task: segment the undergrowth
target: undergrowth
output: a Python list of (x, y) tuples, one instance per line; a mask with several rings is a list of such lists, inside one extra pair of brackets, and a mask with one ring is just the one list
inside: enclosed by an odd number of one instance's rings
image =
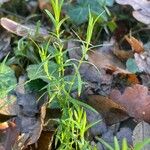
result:
[[(16, 51), (16, 55), (26, 57), (34, 64), (27, 66), (27, 71), (30, 81), (37, 79), (42, 79), (47, 84), (41, 89), (48, 93), (49, 98), (47, 104), (48, 107), (54, 107), (55, 104), (60, 109), (62, 113), (61, 118), (57, 120), (58, 124), (55, 134), (55, 148), (59, 150), (97, 150), (96, 146), (91, 145), (91, 144), (86, 136), (89, 128), (96, 124), (97, 122), (90, 124), (88, 123), (85, 109), (90, 109), (96, 113), (97, 113), (93, 108), (86, 104), (76, 99), (72, 96), (72, 92), (77, 91), (77, 96), (79, 97), (81, 93), (83, 85), (86, 84), (82, 80), (79, 71), (82, 63), (86, 61), (87, 53), (93, 46), (91, 43), (94, 28), (99, 19), (104, 12), (103, 12), (98, 16), (96, 17), (92, 15), (90, 8), (88, 10), (88, 23), (86, 31), (85, 41), (84, 42), (76, 32), (75, 34), (81, 44), (82, 55), (80, 60), (72, 60), (67, 57), (67, 52), (70, 50), (65, 48), (65, 41), (63, 38), (64, 31), (61, 28), (63, 24), (68, 18), (61, 15), (63, 6), (64, 0), (51, 0), (51, 3), (53, 12), (45, 10), (46, 14), (48, 15), (54, 26), (54, 30), (49, 35), (55, 39), (52, 43), (50, 38), (46, 44), (37, 44), (32, 38), (27, 42), (23, 37), (18, 43), (18, 51)], [(97, 137), (96, 141), (97, 140), (102, 143), (110, 150), (126, 150), (133, 149), (128, 146), (126, 139), (123, 139), (121, 148), (118, 141), (114, 136), (114, 148), (107, 143), (101, 139)], [(136, 143), (134, 150), (140, 150), (145, 144), (149, 143), (149, 140), (146, 140), (142, 143)], [(30, 54), (25, 50), (34, 43), (35, 50), (29, 50)], [(66, 73), (68, 68), (73, 68), (74, 71), (70, 74)], [(13, 58), (6, 62), (12, 64)], [(0, 65), (0, 74), (2, 71), (2, 66), (4, 63)], [(19, 52), (20, 49), (25, 53)], [(15, 80), (13, 84), (17, 83)]]

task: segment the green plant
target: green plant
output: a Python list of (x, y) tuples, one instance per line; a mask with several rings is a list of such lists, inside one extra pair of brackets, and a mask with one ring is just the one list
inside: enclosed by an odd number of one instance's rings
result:
[(59, 123), (60, 124), (57, 130), (56, 143), (59, 141), (61, 143), (58, 149), (63, 150), (73, 150), (71, 149), (79, 150), (77, 149), (84, 150), (91, 150), (93, 149), (89, 142), (85, 139), (85, 135), (86, 131), (93, 125), (87, 125), (86, 114), (83, 108), (78, 107), (77, 109), (75, 108), (70, 108), (68, 111), (69, 115), (68, 118), (64, 119), (62, 118)]
[(0, 98), (2, 98), (6, 97), (8, 93), (14, 89), (15, 89), (17, 82), (14, 72), (10, 67), (6, 65), (6, 60), (8, 56), (2, 61), (4, 62), (0, 63), (0, 81), (1, 79), (0, 86)]
[[(90, 49), (91, 45), (90, 43), (94, 26), (99, 17), (94, 19), (89, 10), (89, 20), (86, 39), (85, 41), (81, 41), (82, 45), (82, 57), (80, 61), (79, 59), (78, 65), (74, 63), (69, 59), (65, 59), (66, 57), (67, 50), (64, 50), (64, 44), (61, 38), (63, 31), (61, 31), (61, 25), (67, 18), (61, 19), (61, 9), (63, 4), (63, 0), (59, 1), (60, 0), (52, 0), (51, 2), (54, 14), (54, 15), (46, 9), (46, 12), (52, 21), (54, 25), (54, 32), (51, 34), (57, 38), (57, 39), (54, 43), (50, 43), (50, 41), (45, 45), (38, 45), (31, 39), (36, 46), (39, 52), (41, 63), (37, 64), (29, 65), (27, 69), (29, 80), (41, 79), (48, 83), (46, 87), (50, 98), (49, 101), (50, 107), (52, 102), (57, 102), (58, 106), (62, 111), (62, 116), (59, 122), (58, 130), (56, 134), (57, 140), (56, 140), (59, 147), (58, 149), (62, 149), (66, 150), (71, 149), (90, 149), (90, 144), (85, 138), (85, 134), (87, 130), (90, 126), (87, 125), (86, 114), (83, 108), (79, 108), (82, 106), (92, 109), (91, 107), (86, 104), (75, 99), (70, 95), (73, 90), (78, 89), (78, 95), (80, 95), (82, 88), (83, 83), (80, 76), (79, 69), (86, 56), (89, 49)], [(65, 75), (65, 69), (70, 66), (74, 66), (75, 72), (73, 75)]]
[(108, 143), (103, 140), (103, 139), (96, 137), (96, 139), (102, 143), (108, 150), (142, 150), (143, 149), (145, 145), (150, 144), (150, 138), (144, 140), (144, 141), (136, 143), (134, 146), (134, 148), (132, 148), (132, 147), (128, 145), (127, 140), (125, 138), (123, 139), (121, 145), (122, 145), (120, 148), (120, 143), (116, 137), (114, 137), (114, 147), (112, 146)]
[[(78, 25), (79, 25), (86, 22), (87, 21), (88, 21), (89, 8), (91, 11), (92, 15), (97, 16), (101, 15), (99, 18), (99, 22), (104, 22), (108, 20), (109, 12), (107, 8), (107, 6), (112, 6), (113, 4), (113, 0), (91, 0), (93, 1), (89, 0), (77, 0), (77, 1), (73, 3), (69, 3), (69, 2), (67, 3), (65, 8), (72, 22)], [(106, 10), (108, 11), (105, 11)]]

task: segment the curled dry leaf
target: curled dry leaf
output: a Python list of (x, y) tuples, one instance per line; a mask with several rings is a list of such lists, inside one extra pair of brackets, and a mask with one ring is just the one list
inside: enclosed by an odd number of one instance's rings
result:
[[(26, 36), (31, 35), (29, 36), (34, 37), (36, 32), (36, 26), (34, 25), (26, 26), (18, 23), (14, 21), (7, 18), (3, 18), (5, 17), (1, 18), (0, 23), (1, 23), (1, 27), (2, 25), (6, 30), (19, 36)], [(40, 28), (39, 31), (39, 36), (44, 37), (48, 36), (48, 34), (47, 30), (46, 30), (42, 28)]]
[(134, 10), (133, 12), (133, 16), (139, 21), (145, 24), (150, 24), (150, 1), (148, 0), (116, 0), (116, 2), (122, 5), (128, 5), (132, 6)]
[(129, 36), (125, 36), (125, 38), (127, 41), (131, 46), (133, 51), (137, 53), (140, 53), (144, 51), (144, 48), (143, 43), (132, 36), (128, 37)]
[(112, 90), (111, 95), (110, 93), (110, 98), (114, 101), (123, 106), (126, 110), (128, 114), (138, 120), (143, 120), (150, 123), (150, 97), (149, 93), (148, 88), (142, 85), (136, 84), (131, 87), (127, 87), (122, 95), (119, 90)]
[(102, 116), (105, 119), (106, 123), (106, 124), (111, 125), (118, 122), (122, 121), (128, 118), (128, 117), (127, 113), (126, 113), (124, 108), (118, 104), (107, 97), (98, 95), (92, 95), (88, 97), (87, 103), (97, 110)]

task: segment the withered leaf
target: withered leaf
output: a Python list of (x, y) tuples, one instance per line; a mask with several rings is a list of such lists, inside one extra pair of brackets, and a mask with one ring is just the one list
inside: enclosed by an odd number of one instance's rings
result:
[(52, 7), (51, 9), (50, 1), (48, 0), (38, 0), (38, 4), (40, 9), (42, 10), (46, 9), (50, 11), (51, 11)]
[(133, 12), (133, 16), (139, 21), (145, 24), (150, 24), (150, 4), (149, 0), (116, 0), (116, 2), (122, 5), (128, 5), (132, 6), (134, 10)]
[(125, 38), (131, 46), (133, 51), (137, 53), (140, 53), (144, 51), (144, 48), (143, 43), (132, 36), (128, 37), (129, 36), (125, 36)]
[(87, 103), (97, 110), (102, 116), (105, 119), (106, 123), (106, 124), (111, 125), (118, 122), (122, 121), (128, 118), (128, 115), (126, 113), (124, 108), (118, 104), (107, 97), (102, 96), (98, 95), (92, 95), (88, 97)]
[(146, 72), (144, 73), (150, 74), (150, 53), (149, 52), (145, 52), (140, 54), (135, 53), (134, 55), (135, 59), (135, 61), (138, 67), (141, 72)]
[[(32, 37), (34, 37), (36, 34), (36, 26), (34, 25), (23, 25), (16, 22), (10, 19), (4, 17), (0, 19), (0, 23), (2, 27), (3, 26), (6, 30), (19, 36), (28, 36), (28, 35)], [(48, 35), (48, 33), (46, 29), (40, 28), (39, 31), (38, 36), (43, 37), (47, 37)]]
[(136, 84), (131, 87), (127, 87), (122, 95), (119, 90), (112, 90), (111, 95), (110, 93), (110, 98), (114, 101), (123, 106), (126, 110), (128, 114), (138, 120), (143, 120), (150, 123), (150, 97), (149, 93), (148, 88), (142, 85)]
[[(133, 135), (132, 140), (133, 138), (133, 143), (135, 146), (138, 142), (142, 142), (147, 139), (150, 138), (150, 124), (147, 123), (143, 121), (139, 123), (138, 123), (134, 130), (133, 131)], [(149, 150), (150, 148), (150, 141), (149, 144), (148, 144), (143, 148), (141, 149), (144, 150)]]
[(3, 130), (7, 129), (9, 127), (8, 122), (2, 122), (4, 123), (0, 123), (0, 131)]
[[(0, 110), (0, 119), (2, 114), (5, 119), (6, 116), (6, 118), (17, 115), (17, 109), (16, 98), (17, 100), (16, 96), (12, 95), (9, 95), (7, 96), (2, 99), (0, 99), (0, 107), (1, 105)], [(0, 121), (1, 123), (1, 119)]]
[(6, 32), (4, 32), (0, 34), (0, 60), (6, 56), (9, 52), (11, 50), (10, 43), (11, 39), (10, 35)]
[(42, 131), (41, 135), (39, 139), (36, 144), (29, 145), (25, 150), (32, 150), (30, 149), (35, 150), (53, 150), (52, 145), (54, 137), (54, 132), (50, 131)]
[(89, 52), (88, 55), (89, 57), (88, 58), (89, 62), (93, 64), (99, 69), (103, 68), (112, 70), (115, 73), (119, 73), (130, 74), (130, 72), (126, 70), (125, 71), (125, 67), (121, 61), (111, 53), (105, 54), (107, 53), (102, 52), (92, 51), (93, 52)]
[(16, 89), (17, 99), (18, 108), (18, 112), (17, 116), (18, 120), (17, 124), (19, 127), (20, 135), (16, 141), (14, 145), (14, 149), (18, 149), (19, 150), (24, 148), (28, 145), (35, 143), (39, 138), (42, 131), (44, 122), (46, 107), (43, 103), (39, 107), (39, 105), (37, 102), (38, 98), (37, 93), (31, 91), (27, 91), (24, 85), (26, 81), (26, 76), (20, 76), (18, 85)]

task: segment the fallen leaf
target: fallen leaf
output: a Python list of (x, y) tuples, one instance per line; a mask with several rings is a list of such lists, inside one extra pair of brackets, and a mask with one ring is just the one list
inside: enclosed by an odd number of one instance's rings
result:
[(87, 103), (97, 110), (102, 116), (106, 122), (106, 124), (111, 125), (118, 122), (122, 121), (128, 118), (128, 115), (126, 113), (124, 108), (118, 104), (107, 97), (102, 96), (98, 95), (90, 95), (92, 96), (88, 96)]
[(144, 51), (144, 47), (143, 43), (132, 36), (128, 37), (129, 36), (125, 36), (125, 38), (131, 46), (133, 51), (137, 53), (140, 53)]
[[(8, 95), (8, 96), (2, 99), (0, 99), (0, 107), (1, 105), (0, 111), (0, 115), (3, 115), (4, 119), (6, 117), (11, 117), (12, 115), (12, 117), (17, 115), (17, 108), (16, 99), (17, 99), (15, 95)], [(1, 119), (0, 121), (1, 123)]]
[[(15, 140), (14, 148), (19, 150), (25, 148), (25, 147), (34, 143), (38, 140), (42, 131), (44, 122), (46, 107), (45, 105), (41, 105), (39, 106), (37, 101), (39, 98), (37, 94), (37, 93), (31, 91), (27, 91), (24, 85), (25, 85), (26, 80), (26, 76), (20, 76), (19, 78), (19, 82), (16, 89), (17, 100), (18, 110), (17, 116), (18, 120), (17, 125), (19, 129), (20, 135), (16, 141)], [(41, 100), (44, 101), (44, 99)]]
[(10, 43), (11, 39), (10, 35), (6, 32), (2, 32), (0, 35), (0, 60), (6, 56), (10, 51), (11, 50)]
[[(145, 142), (143, 141), (149, 138), (150, 138), (150, 124), (147, 123), (143, 121), (138, 124), (137, 125), (134, 129), (133, 132), (133, 136), (132, 137), (133, 141), (133, 145), (137, 144), (139, 142)], [(149, 144), (148, 144), (143, 148), (141, 149), (144, 150), (150, 150), (150, 141)]]
[(0, 131), (3, 130), (7, 129), (9, 127), (8, 122), (2, 122), (4, 123), (0, 123)]
[(122, 95), (119, 90), (112, 90), (111, 95), (110, 93), (110, 98), (115, 102), (116, 102), (125, 108), (128, 114), (132, 117), (133, 117), (138, 120), (143, 120), (147, 122), (150, 122), (150, 97), (149, 93), (148, 88), (142, 85), (136, 84), (131, 87), (127, 87)]
[(89, 124), (92, 124), (98, 121), (98, 123), (97, 123), (93, 126), (91, 127), (89, 131), (90, 131), (90, 135), (92, 135), (91, 138), (97, 136), (104, 134), (106, 131), (107, 133), (108, 128), (107, 127), (104, 119), (101, 115), (100, 113), (97, 113), (90, 110), (86, 109), (87, 120)]
[(99, 69), (103, 68), (111, 70), (116, 74), (119, 73), (128, 74), (132, 74), (129, 71), (125, 70), (125, 67), (122, 62), (118, 59), (113, 54), (109, 53), (107, 54), (103, 52), (91, 51), (93, 52), (89, 52), (88, 55), (88, 61), (93, 64)]
[[(0, 140), (1, 144), (4, 148), (4, 150), (11, 150), (15, 142), (15, 141), (17, 138), (19, 134), (17, 128), (15, 121), (11, 120), (13, 121), (10, 121), (3, 123), (3, 127), (4, 127), (1, 131), (3, 132), (0, 132)], [(1, 150), (1, 147), (0, 149)]]
[(140, 54), (135, 53), (134, 55), (135, 61), (138, 67), (139, 71), (144, 72), (148, 74), (150, 74), (150, 53), (149, 52), (145, 52)]
[(11, 150), (15, 142), (16, 141), (19, 134), (17, 127), (15, 122), (8, 122), (8, 126), (10, 126), (5, 130), (4, 135), (5, 133), (5, 138), (3, 142), (5, 144), (3, 144), (5, 148), (5, 150)]
[[(19, 36), (28, 36), (35, 37), (36, 35), (36, 26), (34, 25), (25, 25), (27, 26), (18, 23), (14, 21), (4, 17), (0, 19), (0, 23), (2, 27), (3, 26), (6, 30)], [(38, 35), (37, 39), (40, 38), (44, 37), (42, 38), (44, 38), (48, 36), (49, 36), (47, 30), (42, 28), (39, 28), (39, 31), (37, 35)]]
[(142, 85), (147, 86), (150, 90), (150, 74), (140, 74), (141, 82), (142, 80)]
[[(85, 81), (89, 83), (88, 86), (91, 89), (97, 93), (101, 95), (105, 95), (106, 96), (110, 93), (112, 85), (113, 77), (114, 74), (122, 74), (126, 79), (126, 75), (134, 75), (130, 72), (126, 70), (125, 69), (125, 65), (118, 59), (114, 55), (111, 50), (112, 46), (114, 42), (112, 40), (111, 43), (111, 48), (109, 44), (99, 49), (96, 49), (96, 51), (90, 51), (88, 54), (88, 59), (90, 63), (82, 63), (82, 64), (79, 70), (81, 75), (84, 80)], [(68, 42), (68, 47), (70, 59), (71, 58), (75, 64), (79, 62), (76, 60), (80, 60), (82, 55), (80, 45), (77, 44), (79, 43), (72, 42)]]
[(131, 51), (127, 51), (114, 48), (113, 50), (113, 54), (119, 58), (120, 60), (125, 61), (133, 56), (133, 52)]
[(150, 24), (150, 4), (149, 0), (139, 0), (141, 1), (137, 0), (131, 0), (133, 1), (129, 0), (116, 0), (116, 2), (122, 5), (128, 5), (132, 6), (134, 10), (133, 12), (133, 16), (139, 21), (145, 24)]
[(30, 149), (35, 150), (52, 150), (52, 145), (54, 137), (54, 132), (50, 131), (42, 131), (42, 132), (39, 139), (38, 140), (36, 144), (30, 145), (24, 150), (32, 150)]
[(51, 9), (50, 1), (48, 0), (38, 0), (38, 3), (39, 7), (42, 11), (46, 9), (50, 11), (51, 11), (52, 7)]

